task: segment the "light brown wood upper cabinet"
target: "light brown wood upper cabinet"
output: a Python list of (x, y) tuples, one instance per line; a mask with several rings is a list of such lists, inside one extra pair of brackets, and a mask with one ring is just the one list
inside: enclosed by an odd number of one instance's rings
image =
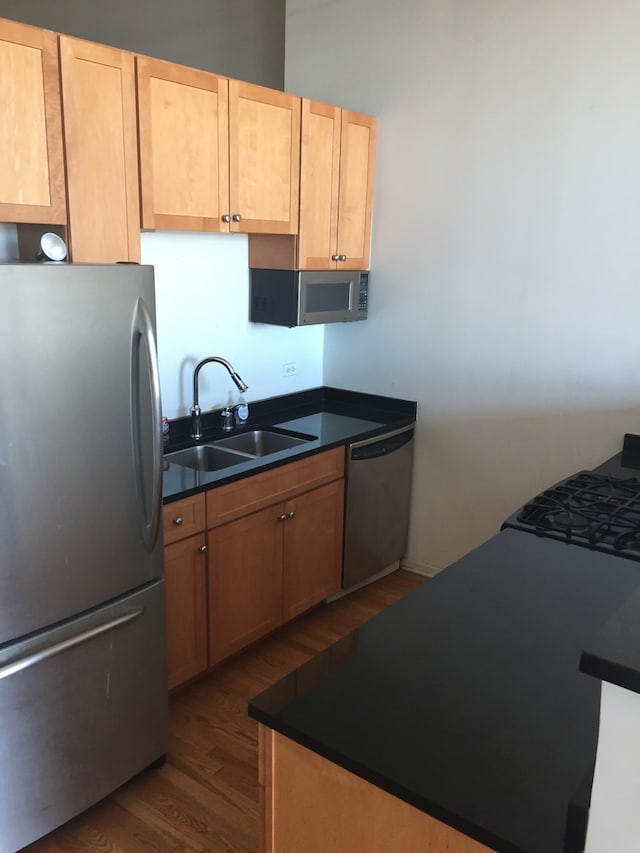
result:
[(70, 243), (71, 256), (75, 262), (109, 263), (140, 260), (140, 228), (134, 59), (133, 55), (121, 50), (60, 35), (60, 51)]
[(300, 98), (287, 93), (235, 80), (229, 80), (229, 130), (231, 230), (249, 233), (294, 234), (298, 231), (300, 148)]
[(266, 236), (251, 237), (249, 249), (250, 267), (321, 270), (334, 269), (368, 269), (370, 264), (371, 221), (376, 132), (376, 118), (303, 98), (301, 127), (300, 202), (299, 236), (294, 238)]
[(298, 223), (300, 99), (285, 93), (146, 57), (137, 57), (137, 70), (143, 227), (211, 231), (295, 233)]
[(8, 222), (66, 224), (66, 212), (57, 39), (55, 33), (0, 18), (0, 155), (3, 167), (0, 171), (0, 220)]
[(365, 269), (369, 268), (372, 199), (376, 133), (376, 121), (373, 117), (309, 100), (302, 99), (302, 151), (301, 155), (299, 269)]
[(229, 222), (223, 219), (229, 212), (228, 93), (228, 79), (209, 73), (139, 55), (136, 59), (137, 68), (142, 224), (145, 229), (158, 228), (197, 231), (229, 231)]

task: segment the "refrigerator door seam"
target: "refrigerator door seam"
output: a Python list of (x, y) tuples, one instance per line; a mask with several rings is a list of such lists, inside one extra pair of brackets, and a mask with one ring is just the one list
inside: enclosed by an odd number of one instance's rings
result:
[(85, 631), (39, 651), (25, 655), (12, 662), (0, 667), (0, 680), (8, 677), (46, 660), (118, 627), (134, 620), (144, 614), (144, 606), (126, 613), (108, 622)]

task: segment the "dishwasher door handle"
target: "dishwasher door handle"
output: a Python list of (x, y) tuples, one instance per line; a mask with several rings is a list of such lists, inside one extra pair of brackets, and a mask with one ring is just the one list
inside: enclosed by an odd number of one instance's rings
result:
[(387, 433), (357, 442), (352, 443), (349, 447), (349, 459), (352, 461), (359, 461), (377, 458), (387, 455), (396, 451), (414, 439), (414, 424)]

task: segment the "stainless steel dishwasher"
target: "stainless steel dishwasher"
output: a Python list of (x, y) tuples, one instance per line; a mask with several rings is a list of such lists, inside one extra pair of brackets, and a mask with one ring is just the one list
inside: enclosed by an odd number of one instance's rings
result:
[(414, 424), (349, 445), (347, 455), (344, 559), (343, 570), (343, 590), (362, 584), (398, 561), (406, 552), (408, 535), (414, 437)]

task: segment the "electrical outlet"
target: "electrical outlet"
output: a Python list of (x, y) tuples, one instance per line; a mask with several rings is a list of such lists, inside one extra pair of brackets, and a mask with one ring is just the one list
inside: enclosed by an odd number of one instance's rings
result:
[(297, 375), (297, 363), (293, 362), (283, 364), (283, 377), (291, 377)]

